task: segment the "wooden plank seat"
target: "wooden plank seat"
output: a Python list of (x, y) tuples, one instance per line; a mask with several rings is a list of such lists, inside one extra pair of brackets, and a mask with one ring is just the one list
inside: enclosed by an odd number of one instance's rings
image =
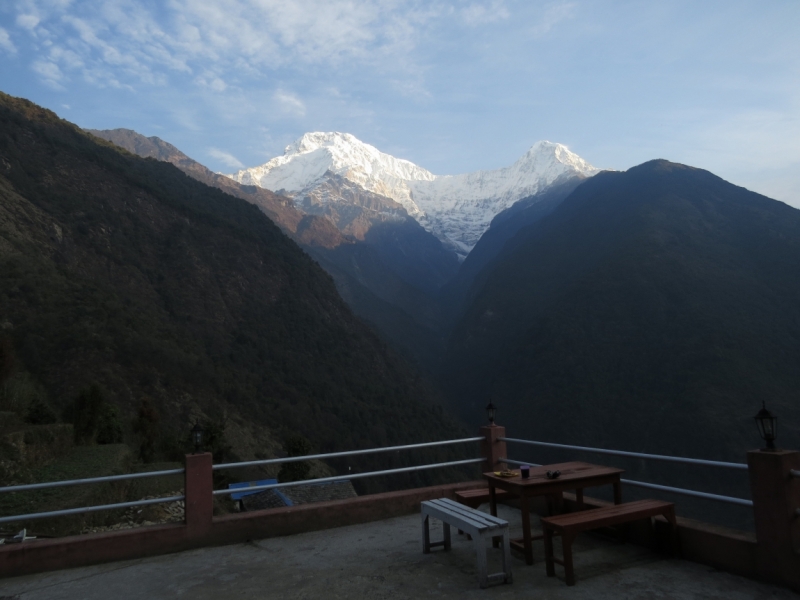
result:
[[(428, 554), (433, 547), (443, 546), (445, 550), (449, 550), (451, 546), (450, 526), (456, 527), (472, 535), (477, 556), (478, 580), (481, 588), (487, 588), (490, 582), (512, 583), (508, 522), (493, 516), (463, 505), (447, 498), (421, 502), (422, 531), (423, 553)], [(492, 574), (487, 574), (486, 540), (495, 537), (502, 537), (503, 551), (502, 558), (504, 571)], [(444, 541), (431, 543), (430, 539), (429, 520), (432, 517), (443, 522)]]
[[(456, 500), (460, 503), (476, 510), (480, 505), (490, 501), (490, 492), (488, 487), (483, 488), (479, 488), (464, 490), (459, 490), (455, 491)], [(505, 499), (514, 496), (510, 492), (503, 490), (497, 489), (496, 494), (497, 500)]]
[[(481, 504), (490, 502), (490, 492), (489, 487), (455, 491), (456, 501), (476, 510)], [(514, 495), (509, 492), (497, 489), (496, 494), (497, 500), (505, 499)], [(457, 533), (464, 534), (460, 528)], [(468, 534), (468, 539), (473, 539)]]
[[(569, 587), (575, 584), (572, 551), (572, 543), (579, 532), (616, 525), (659, 515), (663, 516), (671, 523), (674, 538), (676, 524), (674, 504), (657, 500), (643, 500), (628, 503), (611, 505), (594, 509), (541, 518), (545, 544), (546, 571), (548, 576), (555, 576), (554, 562), (564, 566), (566, 583)], [(553, 534), (561, 534), (564, 559), (558, 559), (554, 556), (553, 545)]]

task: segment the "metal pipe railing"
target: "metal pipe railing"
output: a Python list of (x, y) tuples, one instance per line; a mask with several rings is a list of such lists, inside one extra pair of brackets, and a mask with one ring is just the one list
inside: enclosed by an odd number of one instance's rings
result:
[(350, 451), (331, 453), (259, 460), (234, 463), (226, 463), (214, 465), (211, 469), (216, 470), (238, 468), (252, 466), (305, 461), (310, 460), (335, 458), (388, 452), (440, 446), (481, 441), (486, 439), (482, 436), (467, 438), (415, 444)]
[(103, 505), (99, 505), (69, 509), (4, 517), (0, 518), (0, 523), (16, 522), (23, 521), (91, 512), (96, 512), (104, 510), (111, 510), (162, 503), (167, 503), (185, 500), (185, 495), (162, 498)]
[(528, 465), (534, 467), (542, 466), (544, 465), (529, 462), (512, 460), (514, 459), (503, 458), (498, 461), (500, 462), (517, 465), (517, 466), (522, 465)]
[(214, 490), (212, 495), (226, 495), (237, 493), (252, 491), (260, 491), (278, 488), (295, 486), (306, 484), (314, 484), (325, 483), (378, 476), (402, 473), (452, 466), (481, 463), (485, 461), (484, 457), (457, 461), (453, 461), (378, 471), (352, 474), (300, 481), (271, 484), (256, 486)]
[(800, 478), (800, 470), (797, 470), (793, 469), (791, 470), (790, 471), (790, 476), (797, 478)]
[[(690, 496), (697, 497), (746, 506), (753, 507), (753, 502), (749, 500), (686, 489), (625, 479), (620, 479), (621, 482), (629, 485), (669, 492)], [(542, 466), (533, 463), (513, 460), (514, 459), (500, 459), (501, 462), (518, 465), (526, 464), (532, 466)]]
[(674, 487), (631, 480), (621, 479), (620, 482), (630, 485), (651, 489), (707, 499), (738, 505), (752, 507), (754, 503), (750, 500), (720, 495)]
[(748, 469), (748, 465), (744, 463), (735, 463), (698, 459), (660, 455), (614, 450), (578, 446), (526, 440), (521, 439), (500, 437), (500, 441), (519, 443), (538, 446), (592, 452), (603, 454), (638, 458), (697, 465), (746, 470)]
[(5, 492), (16, 492), (30, 490), (51, 488), (68, 486), (126, 480), (169, 475), (181, 474), (185, 473), (185, 468), (168, 470), (118, 475), (90, 478), (31, 484), (27, 484), (14, 486), (0, 487), (0, 493)]

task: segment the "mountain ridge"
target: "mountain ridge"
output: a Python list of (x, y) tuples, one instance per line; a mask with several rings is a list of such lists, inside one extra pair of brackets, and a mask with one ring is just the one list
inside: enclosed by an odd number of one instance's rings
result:
[(755, 445), (752, 417), (763, 399), (785, 418), (784, 442), (800, 443), (796, 391), (800, 385), (800, 210), (729, 183), (704, 170), (656, 159), (622, 172), (603, 172), (581, 184), (547, 216), (520, 230), (476, 281), (471, 300), (448, 342), (447, 378), (453, 404), (466, 419), (490, 396), (514, 416), (522, 437), (597, 447), (617, 447), (647, 452), (739, 460), (749, 438)]
[(456, 175), (438, 176), (408, 161), (385, 154), (349, 134), (337, 132), (313, 132), (306, 134), (285, 149), (284, 154), (256, 167), (241, 170), (228, 176), (238, 182), (259, 186), (290, 195), (300, 203), (332, 173), (356, 183), (367, 190), (390, 198), (399, 204), (416, 220), (462, 258), (468, 254), (495, 216), (521, 198), (535, 195), (550, 186), (574, 177), (584, 178), (600, 171), (561, 145), (545, 141), (538, 142), (510, 167)]

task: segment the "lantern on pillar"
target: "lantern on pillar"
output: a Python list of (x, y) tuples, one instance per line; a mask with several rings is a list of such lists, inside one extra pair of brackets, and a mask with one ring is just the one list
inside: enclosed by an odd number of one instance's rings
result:
[(775, 450), (774, 442), (777, 437), (777, 418), (765, 408), (765, 402), (762, 401), (762, 409), (756, 414), (754, 418), (756, 421), (761, 438), (766, 442), (766, 446), (765, 450)]
[(495, 420), (496, 408), (490, 400), (489, 404), (486, 407), (487, 414), (490, 426), (495, 426)]
[(192, 439), (194, 446), (194, 453), (196, 454), (200, 452), (202, 448), (204, 430), (197, 421), (191, 431)]

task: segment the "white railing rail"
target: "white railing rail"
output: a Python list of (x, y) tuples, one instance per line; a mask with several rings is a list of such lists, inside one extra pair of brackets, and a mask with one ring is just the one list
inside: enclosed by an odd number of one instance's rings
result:
[(37, 483), (12, 486), (0, 487), (0, 493), (7, 492), (16, 492), (79, 485), (100, 483), (135, 479), (180, 474), (185, 473), (185, 468), (159, 471), (152, 471), (137, 473), (107, 476), (100, 477)]
[(75, 508), (21, 515), (9, 516), (0, 518), (0, 523), (24, 521), (77, 514), (134, 507), (163, 503), (167, 503), (185, 500), (185, 495), (137, 501)]
[(733, 469), (744, 470), (748, 470), (748, 465), (744, 463), (736, 463), (663, 455), (650, 454), (634, 452), (587, 447), (536, 441), (513, 438), (500, 437), (499, 440), (509, 442), (546, 447), (592, 452), (594, 453), (662, 461)]
[[(587, 447), (543, 442), (513, 438), (499, 437), (500, 441), (545, 447), (574, 450), (610, 455), (679, 463), (742, 470), (747, 470), (749, 465), (742, 463), (734, 463), (682, 457), (678, 457)], [(621, 482), (628, 485), (722, 502), (732, 504), (750, 507), (754, 506), (752, 500), (733, 497), (639, 481), (624, 479), (620, 479)], [(517, 465), (528, 464), (535, 466), (542, 466), (510, 459), (500, 459), (500, 462)]]
[(225, 495), (250, 491), (259, 491), (285, 487), (290, 487), (305, 484), (317, 484), (387, 475), (411, 472), (453, 466), (475, 464), (485, 462), (485, 458), (477, 458), (464, 460), (420, 465), (416, 466), (359, 473), (308, 480), (262, 485), (258, 486), (242, 487), (227, 489), (214, 490), (212, 495)]
[(214, 465), (211, 469), (216, 470), (231, 469), (245, 467), (288, 463), (312, 460), (337, 458), (353, 456), (375, 454), (389, 452), (441, 446), (481, 441), (486, 439), (482, 436), (467, 438), (396, 446), (330, 453), (289, 457), (232, 463), (226, 463)]
[[(229, 469), (253, 466), (345, 457), (443, 446), (482, 441), (484, 436), (468, 438), (350, 451), (232, 463), (225, 463), (211, 466), (213, 470)], [(262, 486), (214, 490), (212, 495), (224, 495), (249, 491), (257, 491), (306, 483), (321, 483), (403, 473), (484, 462), (484, 457), (462, 460), (338, 476)], [(0, 487), (0, 493), (29, 491), (77, 485), (102, 483), (151, 477), (184, 474), (185, 468), (167, 470), (40, 483)], [(29, 514), (0, 517), (0, 523), (14, 522), (125, 508), (185, 500), (185, 495), (162, 498), (66, 509)]]

